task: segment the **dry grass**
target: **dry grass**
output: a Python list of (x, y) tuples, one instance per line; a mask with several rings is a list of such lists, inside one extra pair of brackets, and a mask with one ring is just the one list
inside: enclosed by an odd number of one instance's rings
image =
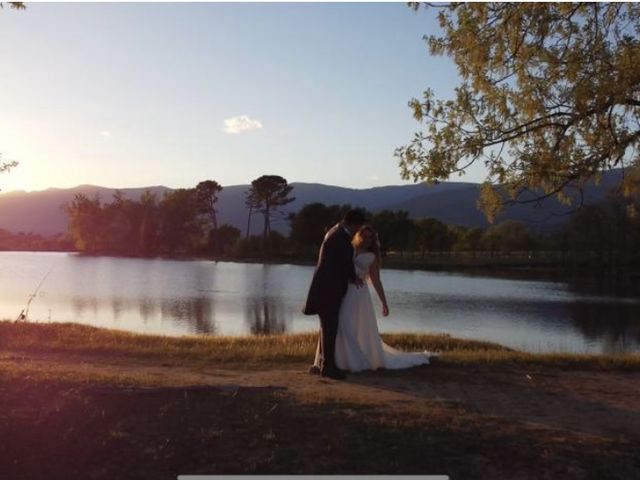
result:
[[(315, 351), (318, 334), (295, 334), (264, 336), (224, 337), (195, 336), (177, 337), (138, 334), (71, 323), (58, 323), (40, 324), (3, 321), (0, 325), (0, 351), (23, 352), (52, 352), (103, 355), (115, 358), (126, 358), (157, 359), (167, 362), (179, 363), (183, 362), (229, 364), (278, 364), (310, 361)], [(493, 343), (453, 338), (449, 335), (403, 334), (384, 334), (383, 339), (391, 345), (402, 350), (438, 352), (441, 364), (505, 364), (509, 363), (544, 366), (609, 369), (640, 369), (640, 354), (616, 355), (587, 355), (566, 353), (550, 354), (533, 354), (516, 351)]]
[[(234, 338), (149, 336), (72, 324), (40, 324), (0, 322), (0, 437), (9, 439), (0, 451), (0, 477), (25, 480), (55, 478), (175, 479), (179, 473), (226, 474), (406, 474), (447, 473), (453, 478), (477, 479), (602, 478), (621, 480), (634, 477), (640, 458), (637, 447), (640, 416), (637, 403), (640, 356), (533, 355), (489, 343), (457, 339), (444, 335), (384, 335), (385, 341), (401, 349), (440, 351), (439, 364), (396, 372), (368, 372), (353, 375), (344, 383), (308, 376), (303, 368), (313, 355), (317, 338), (315, 334)], [(566, 366), (586, 371), (564, 371)]]

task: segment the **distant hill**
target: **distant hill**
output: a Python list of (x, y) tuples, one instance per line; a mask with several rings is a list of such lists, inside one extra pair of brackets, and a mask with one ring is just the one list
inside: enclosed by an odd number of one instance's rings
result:
[[(487, 226), (486, 218), (476, 207), (480, 188), (479, 184), (458, 182), (448, 182), (435, 185), (420, 184), (354, 189), (321, 184), (303, 183), (292, 183), (295, 200), (284, 209), (282, 219), (273, 223), (273, 228), (285, 233), (289, 230), (285, 217), (286, 213), (297, 211), (305, 205), (314, 202), (329, 204), (347, 204), (366, 208), (374, 212), (385, 209), (408, 211), (411, 218), (434, 217), (446, 223), (477, 227)], [(67, 231), (68, 218), (61, 206), (72, 199), (76, 193), (82, 193), (90, 197), (97, 195), (104, 201), (111, 201), (115, 189), (89, 185), (83, 185), (69, 189), (52, 189), (36, 192), (13, 192), (0, 194), (0, 227), (12, 233), (29, 232), (47, 236)], [(569, 218), (564, 213), (570, 209), (554, 199), (547, 199), (541, 207), (534, 204), (510, 206), (498, 220), (512, 219), (524, 221), (533, 229), (542, 231), (555, 228)], [(249, 185), (225, 186), (219, 196), (218, 210), (220, 224), (229, 223), (244, 232), (246, 228), (247, 214), (244, 201)], [(604, 175), (600, 186), (590, 185), (585, 190), (584, 199), (587, 204), (596, 202), (604, 198), (607, 192), (621, 180), (621, 171), (611, 171)], [(147, 188), (160, 196), (170, 188), (162, 186), (118, 189), (128, 198), (137, 199)], [(261, 218), (256, 214), (252, 221), (252, 232), (261, 232)]]
[[(0, 194), (0, 228), (13, 233), (33, 233), (48, 236), (67, 232), (68, 217), (62, 208), (64, 204), (72, 200), (75, 194), (82, 193), (91, 198), (97, 194), (104, 201), (110, 201), (116, 190), (108, 188), (89, 185), (83, 185), (69, 189), (51, 189), (35, 192), (12, 192)], [(119, 189), (129, 198), (138, 198), (147, 188), (133, 188), (131, 189)], [(169, 190), (166, 186), (148, 187), (148, 189), (161, 195), (165, 191)]]
[[(427, 196), (436, 192), (452, 192), (469, 184), (457, 183), (452, 183), (430, 186), (423, 184), (396, 186), (387, 186), (364, 189), (355, 189), (321, 184), (301, 183), (294, 182), (292, 194), (296, 199), (283, 209), (281, 219), (273, 222), (273, 228), (286, 233), (289, 227), (285, 219), (288, 212), (296, 212), (309, 203), (320, 202), (328, 205), (333, 204), (349, 204), (355, 207), (364, 207), (371, 211), (377, 211), (402, 202), (406, 202), (418, 197)], [(247, 220), (247, 211), (244, 205), (244, 201), (249, 185), (237, 185), (224, 188), (219, 196), (220, 223), (229, 223), (245, 231)], [(252, 221), (252, 231), (261, 233), (261, 218), (256, 215)]]
[[(411, 218), (435, 218), (448, 224), (464, 225), (470, 227), (486, 227), (488, 223), (483, 213), (477, 209), (480, 188), (480, 184), (455, 184), (460, 186), (453, 191), (435, 189), (429, 193), (411, 198), (386, 207), (392, 210), (406, 210)], [(574, 200), (570, 206), (561, 204), (555, 197), (546, 198), (542, 203), (516, 204), (507, 207), (496, 221), (517, 220), (526, 223), (532, 230), (543, 232), (553, 230), (569, 219), (568, 214), (578, 206), (581, 201), (579, 191), (567, 192)], [(585, 205), (597, 203), (605, 198), (608, 192), (619, 184), (622, 179), (622, 170), (613, 170), (604, 174), (598, 186), (592, 182), (583, 189), (582, 196), (582, 201)]]

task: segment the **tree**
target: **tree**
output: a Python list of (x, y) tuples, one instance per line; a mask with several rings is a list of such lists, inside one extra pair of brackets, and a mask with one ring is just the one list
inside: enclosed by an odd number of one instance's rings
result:
[(254, 180), (253, 179), (249, 196), (254, 200), (254, 204), (260, 207), (264, 217), (263, 240), (266, 247), (269, 234), (271, 230), (271, 220), (275, 213), (283, 206), (295, 200), (295, 197), (290, 197), (289, 195), (293, 189), (293, 186), (289, 185), (283, 177), (275, 175), (264, 175)]
[(246, 234), (245, 239), (249, 241), (251, 223), (252, 215), (254, 211), (261, 207), (261, 201), (257, 198), (256, 193), (252, 187), (250, 187), (245, 194), (245, 205), (248, 210), (248, 217)]
[(496, 225), (492, 225), (484, 231), (482, 240), (485, 246), (492, 254), (498, 251), (505, 253), (534, 250), (537, 247), (535, 238), (533, 237), (524, 223), (513, 220), (508, 220)]
[(210, 242), (213, 246), (214, 253), (220, 254), (224, 255), (230, 253), (239, 238), (241, 234), (240, 230), (231, 225), (225, 224), (210, 232)]
[(166, 253), (183, 253), (190, 252), (193, 248), (195, 241), (202, 236), (202, 226), (197, 214), (198, 212), (195, 189), (177, 189), (166, 193), (160, 204), (161, 222), (159, 233), (159, 239)]
[(199, 213), (204, 214), (208, 219), (213, 230), (217, 230), (218, 226), (217, 219), (217, 211), (215, 207), (218, 200), (217, 194), (224, 188), (215, 181), (213, 180), (206, 180), (197, 184), (195, 191)]
[(113, 202), (103, 206), (111, 228), (107, 230), (111, 252), (128, 255), (147, 256), (155, 253), (160, 222), (160, 213), (156, 194), (146, 189), (137, 201), (125, 198), (120, 192), (116, 192)]
[[(640, 220), (635, 213), (640, 205), (640, 197), (637, 190), (625, 197), (621, 192), (615, 190), (610, 192), (606, 199), (597, 204), (589, 205), (576, 212), (555, 236), (555, 242), (563, 253), (571, 252), (583, 255), (594, 256), (602, 264), (630, 266), (640, 259), (638, 248), (640, 244)], [(629, 180), (636, 183), (639, 179), (633, 179)]]
[(314, 254), (322, 242), (325, 234), (328, 229), (340, 221), (344, 216), (347, 211), (351, 209), (351, 205), (332, 205), (328, 206), (322, 203), (317, 202), (306, 205), (296, 213), (291, 213), (288, 218), (291, 226), (290, 234), (290, 238), (293, 243), (303, 246), (312, 246)]
[[(22, 2), (6, 2), (9, 6), (11, 9), (22, 10), (26, 9), (26, 5)], [(0, 8), (4, 8), (4, 2), (0, 2)]]
[(640, 142), (640, 3), (454, 3), (440, 6), (439, 21), (444, 31), (442, 36), (427, 37), (431, 54), (452, 56), (462, 80), (451, 100), (435, 99), (433, 91), (427, 89), (422, 100), (412, 99), (409, 104), (417, 121), (424, 124), (425, 130), (417, 133), (409, 144), (396, 150), (403, 178), (436, 182), (448, 179), (454, 173), (463, 174), (471, 164), (483, 160), (489, 171), (479, 203), (491, 221), (508, 202), (538, 202), (554, 194), (569, 204), (574, 191), (607, 169), (639, 162), (636, 150)]
[(137, 204), (138, 212), (138, 239), (137, 244), (139, 253), (146, 256), (156, 252), (158, 234), (158, 230), (160, 222), (160, 211), (157, 199), (157, 195), (153, 193), (149, 190), (145, 190), (141, 196)]
[(432, 218), (424, 218), (415, 221), (416, 237), (417, 246), (420, 248), (423, 259), (426, 252), (437, 252), (450, 251), (455, 237), (451, 233), (447, 225), (436, 219)]
[(453, 250), (459, 252), (471, 252), (475, 255), (476, 252), (480, 250), (483, 233), (483, 229), (479, 228), (469, 228), (461, 226), (453, 226), (449, 228), (453, 235), (454, 243), (452, 246)]
[(372, 226), (377, 232), (379, 237), (382, 255), (385, 256), (390, 249), (396, 249), (402, 252), (407, 248), (410, 235), (414, 228), (414, 224), (408, 217), (408, 212), (401, 210), (397, 211), (383, 210), (374, 214), (371, 220)]
[(70, 219), (69, 224), (69, 234), (75, 246), (79, 251), (91, 254), (100, 253), (103, 239), (104, 226), (103, 211), (99, 197), (97, 196), (93, 199), (89, 199), (83, 194), (75, 194), (73, 200), (65, 204), (63, 208), (69, 215)]

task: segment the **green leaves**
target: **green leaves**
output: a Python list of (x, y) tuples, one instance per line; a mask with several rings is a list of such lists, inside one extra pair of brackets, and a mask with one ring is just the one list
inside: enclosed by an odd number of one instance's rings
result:
[(488, 171), (481, 207), (490, 218), (508, 201), (518, 201), (519, 193), (537, 191), (542, 197), (552, 193), (562, 197), (562, 190), (571, 185), (579, 185), (602, 170), (628, 164), (640, 141), (640, 11), (639, 4), (457, 3), (439, 8), (438, 17), (444, 34), (428, 36), (427, 42), (432, 55), (449, 55), (458, 67), (462, 80), (452, 101), (435, 99), (431, 90), (425, 91), (422, 103), (415, 98), (409, 102), (413, 117), (424, 126), (408, 144), (395, 151), (403, 178), (433, 182), (446, 180), (454, 173), (463, 173), (475, 161), (484, 161)]

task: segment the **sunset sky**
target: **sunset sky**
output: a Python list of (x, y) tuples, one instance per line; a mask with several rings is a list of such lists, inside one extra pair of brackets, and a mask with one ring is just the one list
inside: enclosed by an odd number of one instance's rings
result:
[[(459, 79), (451, 59), (430, 57), (421, 36), (439, 31), (433, 10), (414, 12), (403, 3), (383, 4), (201, 4), (88, 4), (27, 3), (27, 11), (0, 9), (0, 152), (4, 161), (20, 161), (18, 168), (0, 175), (2, 192), (93, 184), (111, 187), (167, 186), (188, 188), (209, 177), (224, 185), (247, 183), (263, 174), (279, 174), (291, 181), (314, 182), (361, 188), (402, 183), (393, 150), (410, 140), (417, 127), (406, 102), (430, 86), (439, 96), (450, 96)], [(475, 170), (461, 180), (482, 181), (482, 171)]]

